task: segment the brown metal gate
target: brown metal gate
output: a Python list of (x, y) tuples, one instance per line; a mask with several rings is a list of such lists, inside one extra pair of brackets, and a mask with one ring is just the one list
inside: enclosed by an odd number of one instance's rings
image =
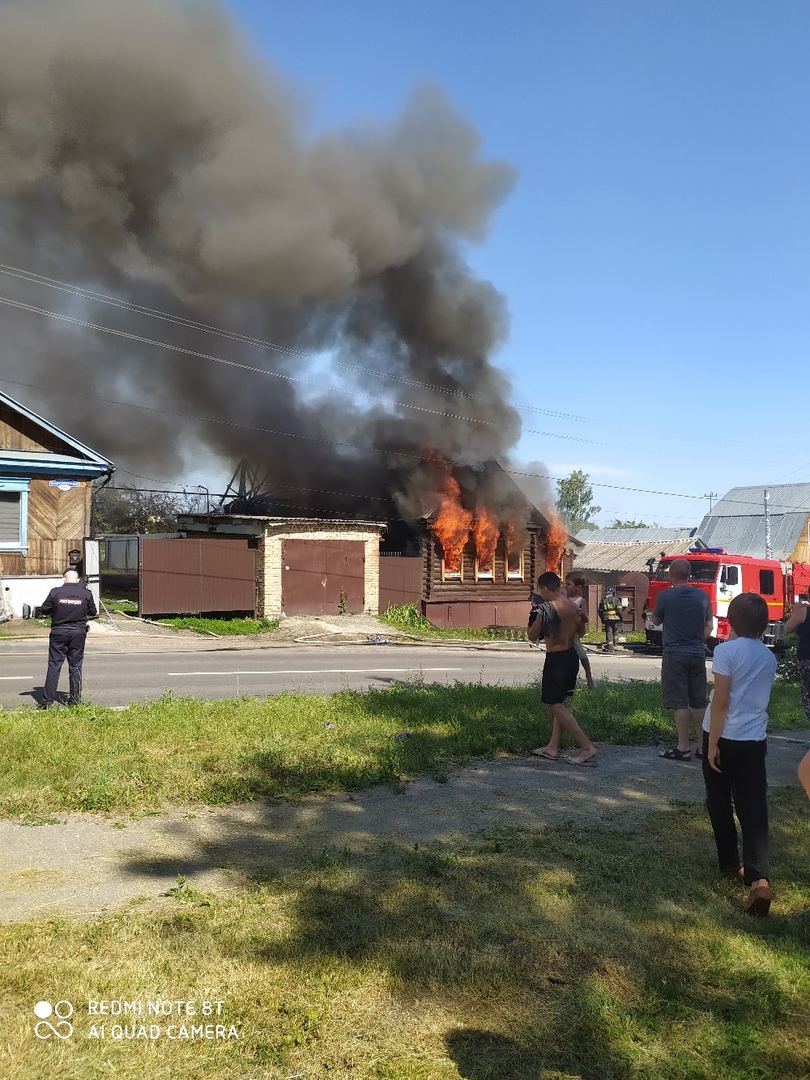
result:
[(383, 615), (392, 605), (401, 606), (412, 604), (419, 605), (423, 597), (424, 581), (424, 564), (421, 557), (386, 555), (380, 556), (379, 598), (379, 613)]
[(208, 537), (167, 539), (140, 537), (139, 552), (139, 609), (141, 614), (187, 614), (225, 612), (246, 612), (256, 614), (256, 552), (247, 538), (237, 537), (225, 539)]
[(282, 608), (286, 615), (318, 615), (363, 612), (365, 605), (365, 545), (363, 541), (285, 540), (282, 544)]

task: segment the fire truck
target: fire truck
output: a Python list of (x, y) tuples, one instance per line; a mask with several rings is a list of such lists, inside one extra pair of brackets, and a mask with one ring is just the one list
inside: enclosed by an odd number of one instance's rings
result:
[(729, 638), (730, 628), (727, 617), (729, 602), (737, 595), (744, 592), (758, 593), (767, 601), (770, 619), (762, 641), (772, 646), (780, 636), (783, 623), (797, 601), (807, 593), (810, 586), (810, 564), (782, 562), (778, 560), (732, 555), (722, 548), (693, 548), (685, 555), (662, 556), (651, 577), (645, 611), (645, 630), (648, 649), (661, 648), (662, 630), (654, 625), (651, 618), (659, 594), (670, 586), (668, 567), (676, 559), (687, 559), (691, 568), (689, 583), (705, 592), (709, 598), (713, 615), (713, 632), (707, 644), (710, 649)]

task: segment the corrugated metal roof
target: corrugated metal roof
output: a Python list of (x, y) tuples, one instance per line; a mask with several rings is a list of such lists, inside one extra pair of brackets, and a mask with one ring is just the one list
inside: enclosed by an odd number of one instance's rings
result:
[(595, 530), (581, 530), (577, 535), (577, 539), (589, 545), (596, 544), (662, 543), (695, 538), (698, 533), (697, 528), (672, 528), (650, 527), (648, 528), (603, 528)]
[(763, 516), (764, 512), (764, 490), (769, 490), (769, 509), (771, 514), (788, 514), (792, 512), (804, 512), (806, 517), (810, 512), (810, 483), (767, 486), (765, 485), (733, 488), (715, 504), (707, 517)]
[[(730, 553), (762, 558), (766, 557), (765, 523), (764, 514), (756, 516), (717, 517), (708, 515), (700, 525), (700, 537), (707, 546), (723, 547)], [(801, 513), (770, 515), (771, 547), (771, 558), (787, 560), (801, 537), (808, 518), (808, 510)]]
[[(724, 547), (730, 553), (762, 558), (766, 557), (764, 485), (758, 486), (733, 488), (721, 499), (704, 518), (698, 530), (701, 539), (709, 546)], [(810, 483), (770, 485), (768, 501), (771, 538), (771, 557), (778, 559), (787, 560), (800, 540), (810, 514)]]
[(607, 572), (615, 571), (626, 572), (648, 572), (647, 562), (650, 558), (659, 559), (663, 551), (668, 555), (676, 555), (685, 554), (694, 544), (694, 538), (686, 538), (665, 543), (659, 542), (620, 544), (615, 543), (587, 544), (583, 552), (576, 557), (574, 564), (575, 569), (584, 571)]

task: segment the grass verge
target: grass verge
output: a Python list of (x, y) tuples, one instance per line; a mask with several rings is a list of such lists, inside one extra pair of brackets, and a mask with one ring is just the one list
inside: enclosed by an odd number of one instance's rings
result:
[[(202, 895), (185, 879), (151, 911), (139, 905), (89, 921), (43, 920), (0, 928), (0, 968), (5, 972), (0, 1071), (5, 1080), (116, 1077), (120, 1080), (274, 1080), (328, 1076), (343, 1080), (750, 1080), (806, 1077), (810, 1071), (810, 870), (810, 816), (803, 794), (783, 788), (772, 799), (773, 865), (778, 894), (771, 918), (757, 923), (740, 914), (741, 886), (717, 877), (709, 824), (698, 807), (650, 817), (638, 832), (560, 822), (541, 831), (511, 829), (477, 835), (460, 844), (378, 844), (366, 849), (313, 851), (297, 868), (281, 871), (271, 863), (248, 886), (220, 895)], [(33, 1003), (42, 1000), (73, 1003), (73, 1038), (61, 1042), (35, 1038)], [(88, 1016), (89, 999), (135, 1003), (193, 1001), (198, 1015)], [(200, 1002), (222, 1001), (219, 1023), (238, 1038), (178, 1038), (181, 1025), (203, 1024)]]
[(168, 626), (176, 630), (188, 630), (203, 635), (226, 636), (239, 636), (269, 633), (278, 629), (280, 620), (263, 618), (258, 619), (247, 617), (226, 618), (190, 616), (171, 618), (156, 618), (149, 620), (163, 626)]
[[(442, 780), (451, 766), (496, 754), (523, 754), (549, 736), (549, 721), (535, 685), (510, 687), (460, 683), (453, 686), (402, 684), (381, 691), (345, 692), (329, 696), (285, 694), (264, 699), (243, 698), (208, 702), (168, 695), (148, 704), (133, 704), (121, 711), (85, 705), (74, 709), (39, 712), (31, 708), (0, 712), (0, 815), (28, 820), (68, 811), (132, 811), (156, 809), (169, 804), (223, 804), (255, 798), (293, 798), (306, 793), (358, 789), (424, 774)], [(578, 691), (573, 702), (574, 713), (594, 740), (630, 745), (650, 745), (672, 739), (672, 717), (662, 708), (659, 683), (633, 681), (598, 684), (593, 692)], [(771, 729), (791, 729), (803, 724), (798, 687), (777, 684), (771, 699)]]

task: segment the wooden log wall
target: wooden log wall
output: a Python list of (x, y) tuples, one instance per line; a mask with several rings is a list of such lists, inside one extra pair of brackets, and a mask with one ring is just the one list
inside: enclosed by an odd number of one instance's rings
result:
[[(425, 587), (424, 595), (426, 600), (445, 599), (461, 595), (490, 600), (524, 599), (528, 594), (537, 576), (536, 566), (544, 561), (542, 542), (536, 534), (529, 534), (524, 545), (523, 556), (523, 579), (506, 579), (506, 551), (503, 538), (499, 538), (493, 562), (493, 577), (475, 580), (475, 548), (472, 542), (467, 545), (462, 554), (462, 578), (442, 581), (442, 556), (439, 544), (431, 537), (424, 541)], [(541, 554), (536, 553), (539, 544)]]

